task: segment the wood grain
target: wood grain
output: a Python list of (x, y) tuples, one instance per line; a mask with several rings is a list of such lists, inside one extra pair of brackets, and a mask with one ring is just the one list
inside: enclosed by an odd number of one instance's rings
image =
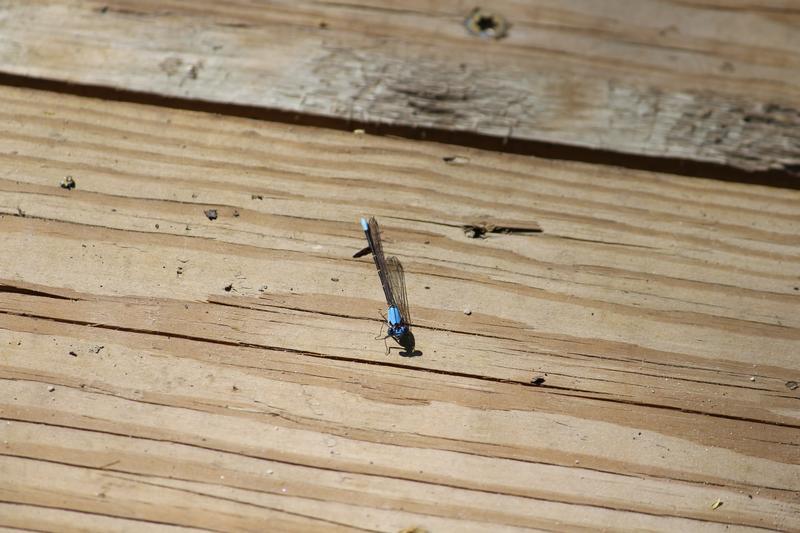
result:
[(413, 128), (466, 133), (653, 157), (720, 164), (747, 170), (779, 169), (797, 173), (800, 165), (800, 14), (796, 2), (727, 2), (660, 0), (493, 2), (491, 8), (512, 24), (506, 38), (496, 41), (472, 37), (463, 26), (464, 16), (475, 6), (458, 1), (407, 1), (399, 8), (395, 2), (261, 1), (169, 1), (5, 0), (0, 5), (0, 72), (40, 79), (115, 88), (158, 95)]
[[(800, 530), (800, 392), (788, 383), (800, 380), (800, 192), (491, 153), (468, 149), (4, 88), (0, 90), (0, 228), (3, 245), (0, 284), (0, 526), (36, 529), (144, 530), (161, 528), (394, 531), (417, 525), (432, 531), (542, 530)], [(386, 356), (380, 339), (381, 290), (370, 259), (350, 257), (364, 244), (357, 217), (372, 213), (382, 222), (386, 250), (404, 260), (420, 357)], [(536, 235), (491, 234), (485, 239), (468, 239), (461, 225), (505, 222), (542, 228)], [(58, 186), (67, 174), (76, 180), (73, 191)]]

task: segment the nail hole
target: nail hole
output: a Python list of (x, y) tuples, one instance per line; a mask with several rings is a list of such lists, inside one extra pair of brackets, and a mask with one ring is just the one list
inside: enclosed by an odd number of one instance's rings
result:
[(509, 25), (504, 17), (496, 13), (476, 7), (470, 13), (465, 20), (464, 25), (471, 34), (485, 38), (500, 39), (506, 36)]

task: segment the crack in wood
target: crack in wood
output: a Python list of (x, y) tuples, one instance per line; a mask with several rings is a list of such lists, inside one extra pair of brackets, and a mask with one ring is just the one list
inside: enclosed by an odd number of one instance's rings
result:
[(68, 297), (57, 294), (44, 291), (26, 288), (0, 283), (0, 293), (20, 294), (29, 296), (50, 298), (71, 301), (81, 301), (81, 299)]
[(153, 335), (234, 347), (243, 347), (263, 350), (264, 349), (297, 354), (311, 357), (352, 363), (362, 365), (387, 367), (416, 372), (424, 372), (504, 384), (520, 386), (546, 393), (575, 398), (581, 398), (603, 402), (649, 408), (658, 410), (700, 415), (735, 421), (756, 423), (770, 426), (800, 429), (800, 424), (793, 424), (699, 410), (612, 397), (600, 392), (575, 388), (550, 385), (538, 386), (528, 381), (516, 380), (478, 374), (433, 368), (426, 368), (399, 363), (362, 359), (355, 357), (338, 356), (284, 347), (279, 347), (239, 341), (228, 341), (191, 335), (136, 328), (114, 326), (105, 324), (89, 323), (84, 321), (50, 317), (28, 313), (8, 311), (0, 311), (0, 314), (18, 316), (74, 325), (93, 327), (146, 335)]
[[(98, 84), (84, 83), (79, 84), (41, 77), (37, 78), (0, 71), (0, 85), (95, 98), (111, 101), (134, 103), (275, 122), (328, 128), (351, 132), (358, 128), (368, 130), (370, 134), (440, 142), (498, 152), (537, 156), (542, 158), (566, 160), (688, 176), (692, 176), (790, 189), (800, 189), (800, 183), (795, 172), (800, 165), (789, 161), (769, 166), (748, 164), (746, 170), (725, 162), (693, 159), (678, 153), (661, 154), (624, 152), (606, 147), (587, 147), (543, 140), (514, 137), (501, 137), (480, 132), (454, 129), (439, 123), (407, 125), (397, 119), (396, 114), (387, 112), (385, 121), (361, 118), (352, 110), (361, 107), (352, 103), (345, 117), (328, 115), (307, 107), (304, 113), (233, 102), (220, 102), (151, 93), (130, 88), (111, 87)], [(505, 120), (499, 125), (505, 132), (514, 127), (516, 120)], [(687, 116), (686, 124), (696, 121)], [(515, 96), (509, 95), (510, 101), (519, 100)], [(505, 115), (511, 111), (505, 110), (501, 114)], [(376, 73), (379, 81), (382, 73)]]

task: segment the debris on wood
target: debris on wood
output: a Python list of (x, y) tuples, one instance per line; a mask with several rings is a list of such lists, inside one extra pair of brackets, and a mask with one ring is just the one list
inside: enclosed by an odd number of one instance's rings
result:
[(485, 222), (481, 222), (476, 224), (467, 224), (461, 226), (465, 234), (469, 238), (486, 238), (487, 233), (502, 234), (524, 234), (541, 233), (542, 229), (537, 225), (532, 224), (527, 226), (515, 226), (497, 225)]
[(339, 278), (335, 277), (330, 277), (331, 281), (335, 282), (339, 282)]
[(67, 175), (62, 181), (61, 180), (60, 187), (65, 189), (70, 190), (74, 189), (76, 187), (76, 183), (72, 176)]
[(105, 469), (120, 463), (122, 461), (120, 460), (115, 460), (99, 467), (100, 470)]
[(463, 311), (464, 314), (468, 316), (472, 314), (472, 312), (470, 308), (465, 308)]
[(216, 220), (218, 217), (218, 213), (216, 209), (208, 209), (210, 210), (205, 210), (204, 213), (209, 220)]
[(717, 499), (711, 506), (712, 511), (713, 510), (717, 510), (716, 509), (723, 505), (723, 503), (721, 499)]
[(100, 354), (98, 353), (105, 347), (102, 345), (98, 345), (93, 347), (89, 350), (96, 354)]
[(787, 381), (785, 384), (786, 387), (790, 390), (797, 390), (800, 385), (798, 385), (798, 382), (794, 381)]
[(263, 195), (257, 194), (251, 194), (251, 199), (254, 200), (263, 200)]
[(74, 351), (69, 351), (69, 355), (71, 355), (73, 357), (77, 357), (77, 353)]
[(461, 156), (446, 156), (442, 158), (445, 163), (453, 165), (466, 165), (471, 160), (467, 157)]
[(229, 284), (225, 286), (224, 289), (226, 292), (230, 292), (233, 288), (233, 285), (231, 284)]
[(51, 385), (51, 386), (48, 387), (48, 391), (50, 392), (54, 392), (55, 391), (55, 387)]
[(353, 134), (358, 135), (363, 135), (365, 134), (365, 130), (363, 129), (355, 129), (354, 131), (353, 129)]
[(539, 386), (543, 384), (546, 381), (544, 377), (539, 376), (531, 380), (531, 384), (535, 386)]

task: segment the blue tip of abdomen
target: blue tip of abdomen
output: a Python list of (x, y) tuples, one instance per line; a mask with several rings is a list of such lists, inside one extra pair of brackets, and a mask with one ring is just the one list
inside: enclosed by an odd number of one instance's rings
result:
[(367, 221), (366, 219), (362, 217), (360, 220), (362, 227), (364, 231), (368, 231), (369, 230), (369, 226)]

